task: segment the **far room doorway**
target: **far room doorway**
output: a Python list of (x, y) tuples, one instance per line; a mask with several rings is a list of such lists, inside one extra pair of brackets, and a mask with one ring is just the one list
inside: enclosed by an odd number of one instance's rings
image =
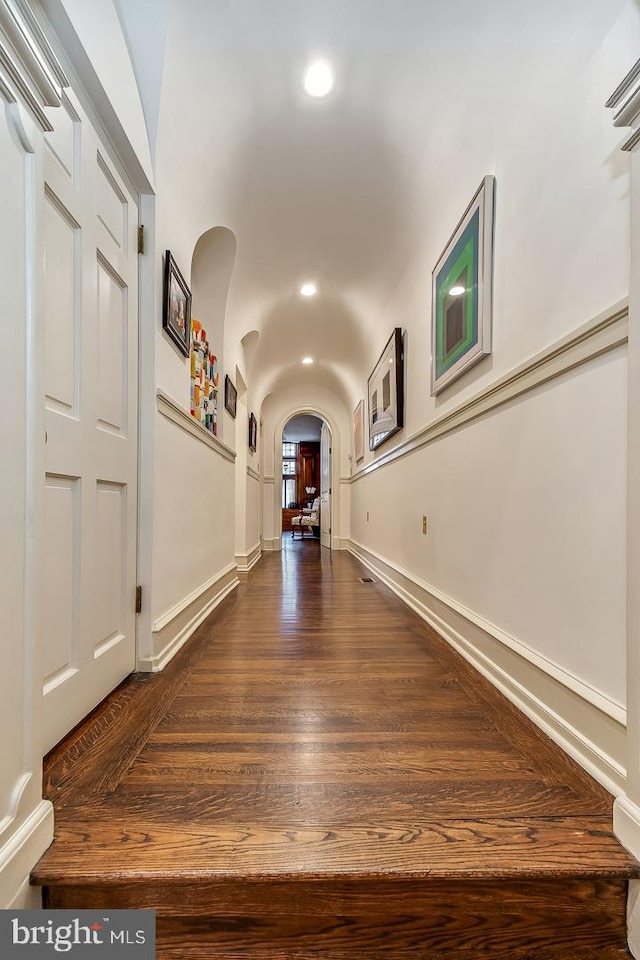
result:
[[(282, 438), (282, 485), (280, 497), (281, 509), (281, 533), (283, 537), (291, 536), (326, 541), (322, 534), (322, 528), (329, 529), (329, 515), (330, 505), (323, 489), (323, 477), (330, 475), (330, 468), (327, 462), (329, 446), (322, 443), (323, 430), (328, 431), (322, 418), (311, 414), (300, 414), (291, 418), (284, 427)], [(296, 523), (294, 519), (304, 516), (313, 520), (316, 516), (317, 509), (317, 523), (312, 525)], [(322, 511), (328, 514), (322, 519)], [(325, 545), (329, 545), (329, 537)]]

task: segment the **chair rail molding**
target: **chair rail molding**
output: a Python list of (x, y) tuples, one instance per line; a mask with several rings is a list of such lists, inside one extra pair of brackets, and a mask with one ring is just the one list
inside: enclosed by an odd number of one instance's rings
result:
[(470, 397), (438, 415), (424, 427), (389, 450), (356, 470), (345, 482), (355, 483), (377, 470), (413, 453), (493, 410), (626, 343), (628, 338), (628, 306), (626, 300), (621, 300)]
[(236, 452), (221, 440), (211, 433), (197, 421), (175, 400), (161, 389), (159, 387), (156, 392), (156, 404), (158, 412), (180, 428), (202, 442), (224, 458), (232, 462), (236, 460)]

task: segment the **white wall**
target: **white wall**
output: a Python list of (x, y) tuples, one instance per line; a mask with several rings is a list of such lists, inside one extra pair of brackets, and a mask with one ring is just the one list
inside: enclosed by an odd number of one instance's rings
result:
[[(623, 707), (626, 701), (625, 579), (626, 349), (622, 347), (516, 400), (355, 483), (350, 536), (516, 640)], [(422, 535), (422, 515), (428, 518), (428, 536)]]
[[(218, 402), (218, 437), (223, 444), (208, 444), (159, 413), (155, 423), (153, 481), (153, 567), (151, 597), (152, 625), (151, 653), (140, 664), (141, 669), (158, 669), (188, 636), (190, 631), (237, 580), (234, 575), (236, 550), (234, 518), (236, 498), (235, 423), (224, 410), (223, 330), (226, 298), (235, 256), (235, 239), (230, 231), (220, 227), (209, 230), (191, 250), (187, 236), (193, 224), (193, 211), (175, 209), (172, 190), (161, 167), (158, 176), (155, 282), (158, 319), (155, 326), (155, 375), (157, 388), (166, 393), (187, 415), (189, 408), (190, 376), (189, 358), (184, 358), (163, 330), (160, 321), (164, 252), (170, 249), (193, 295), (192, 314), (204, 324), (212, 347), (218, 358), (219, 385)], [(204, 429), (193, 423), (196, 432)]]
[(153, 627), (152, 653), (140, 665), (140, 669), (159, 669), (187, 638), (195, 627), (235, 583), (234, 536), (232, 517), (230, 523), (228, 504), (234, 503), (234, 459), (231, 450), (226, 457), (222, 446), (207, 438), (205, 430), (184, 411), (176, 423), (159, 410), (156, 419), (154, 505), (154, 556), (151, 599)]
[[(625, 610), (627, 345), (623, 345), (502, 406), (381, 469), (365, 472), (375, 459), (369, 452), (351, 490), (351, 536), (360, 553), (410, 594), (424, 615), (434, 615), (436, 604), (446, 633), (461, 611), (494, 638), (482, 666), (507, 685), (515, 679), (507, 650), (515, 650), (538, 672), (524, 681), (523, 698), (533, 693), (526, 683), (539, 684), (540, 718), (560, 717), (553, 735), (570, 738), (574, 716), (587, 702), (595, 711), (586, 749), (597, 775), (617, 790), (623, 786), (626, 664)], [(422, 244), (409, 264), (385, 317), (388, 332), (400, 317), (406, 332), (406, 429), (377, 452), (381, 457), (514, 369), (613, 305), (628, 294), (628, 158), (618, 150), (622, 138), (602, 106), (626, 69), (632, 65), (640, 36), (638, 5), (628, 4), (598, 48), (572, 35), (571, 55), (553, 51), (519, 113), (495, 111), (486, 130), (473, 122), (473, 150), (453, 156), (447, 147), (425, 158), (425, 176), (437, 184)], [(430, 349), (425, 310), (430, 301), (428, 265), (433, 265), (481, 178), (493, 172), (497, 180), (492, 354), (435, 399), (429, 396), (427, 373)], [(550, 676), (562, 686), (552, 693), (541, 688)], [(421, 534), (421, 516), (428, 515), (428, 536)], [(607, 731), (611, 722), (619, 727), (612, 741)]]

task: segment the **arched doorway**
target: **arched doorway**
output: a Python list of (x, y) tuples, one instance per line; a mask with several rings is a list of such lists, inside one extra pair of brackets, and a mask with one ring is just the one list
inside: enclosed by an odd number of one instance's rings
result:
[(318, 526), (307, 530), (307, 534), (321, 541), (324, 546), (330, 547), (330, 509), (331, 446), (329, 426), (323, 418), (312, 413), (295, 414), (285, 423), (282, 433), (282, 475), (280, 496), (281, 514), (281, 532), (283, 536), (291, 533), (291, 518), (300, 515), (301, 511), (309, 508), (315, 503), (320, 504)]

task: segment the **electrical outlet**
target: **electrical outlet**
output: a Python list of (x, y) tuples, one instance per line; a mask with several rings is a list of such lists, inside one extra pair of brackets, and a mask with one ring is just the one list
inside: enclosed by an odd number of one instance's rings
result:
[(422, 519), (422, 532), (425, 536), (427, 533), (427, 516), (423, 514)]

